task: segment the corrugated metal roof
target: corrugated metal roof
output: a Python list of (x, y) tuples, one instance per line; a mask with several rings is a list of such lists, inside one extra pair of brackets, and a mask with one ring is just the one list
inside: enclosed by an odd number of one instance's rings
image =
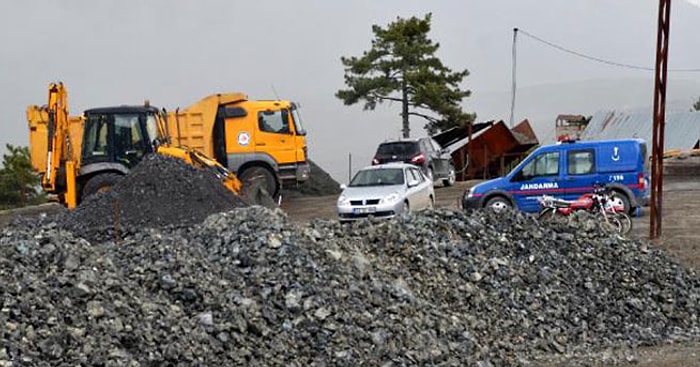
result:
[[(581, 140), (602, 140), (632, 138), (645, 139), (650, 145), (652, 140), (652, 110), (622, 111), (600, 111), (595, 114), (581, 136)], [(664, 150), (673, 149), (693, 149), (700, 139), (700, 112), (676, 111), (667, 111), (666, 115)]]
[[(443, 148), (447, 147), (455, 143), (460, 141), (469, 135), (469, 126), (461, 126), (452, 128), (431, 137)], [(472, 125), (472, 135), (476, 134), (483, 130), (488, 128), (494, 124), (494, 121), (486, 121), (488, 122), (474, 123)]]

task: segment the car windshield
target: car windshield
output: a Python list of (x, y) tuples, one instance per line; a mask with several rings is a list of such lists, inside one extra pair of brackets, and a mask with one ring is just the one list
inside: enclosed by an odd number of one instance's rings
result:
[(385, 155), (408, 156), (413, 155), (419, 152), (419, 148), (417, 142), (393, 142), (391, 143), (384, 143), (379, 146), (377, 151), (377, 155)]
[(350, 183), (349, 187), (378, 186), (401, 185), (405, 182), (404, 181), (403, 169), (399, 168), (384, 168), (382, 169), (372, 169), (362, 170), (357, 173)]

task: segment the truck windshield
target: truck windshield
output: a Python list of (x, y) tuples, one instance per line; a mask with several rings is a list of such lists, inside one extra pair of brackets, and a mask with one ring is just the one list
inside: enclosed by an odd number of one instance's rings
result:
[(292, 104), (291, 109), (295, 130), (297, 135), (306, 135), (306, 131), (304, 129), (298, 108), (296, 104)]

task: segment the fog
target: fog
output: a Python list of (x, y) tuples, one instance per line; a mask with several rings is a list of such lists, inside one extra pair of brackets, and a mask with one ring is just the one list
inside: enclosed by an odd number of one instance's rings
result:
[[(385, 104), (374, 111), (363, 111), (361, 106), (344, 106), (333, 94), (344, 86), (341, 56), (359, 55), (370, 47), (372, 24), (385, 25), (397, 18), (433, 14), (431, 38), (441, 44), (438, 54), (451, 69), (468, 69), (471, 74), (461, 86), (474, 93), (462, 103), (465, 110), (478, 113), (478, 121), (508, 119), (510, 113), (511, 61), (513, 27), (518, 27), (547, 40), (585, 54), (629, 64), (654, 67), (658, 2), (631, 0), (538, 0), (446, 1), (432, 2), (404, 0), (370, 1), (263, 1), (163, 0), (155, 1), (1, 0), (0, 5), (0, 144), (29, 144), (25, 113), (27, 104), (46, 104), (48, 82), (60, 80), (67, 84), (72, 114), (97, 106), (143, 103), (144, 98), (165, 109), (184, 107), (212, 93), (242, 91), (254, 99), (280, 98), (299, 101), (309, 135), (310, 157), (340, 181), (348, 181), (348, 157), (352, 154), (354, 170), (369, 163), (379, 141), (400, 136), (400, 105)], [(540, 132), (550, 128), (557, 113), (594, 114), (598, 108), (631, 108), (651, 106), (653, 99), (653, 73), (599, 64), (558, 51), (521, 35), (518, 44), (516, 121), (528, 117)], [(670, 68), (700, 68), (700, 40), (697, 36), (700, 9), (689, 2), (673, 1), (670, 55)], [(700, 93), (700, 73), (671, 73), (670, 97), (678, 108), (689, 108)], [(424, 136), (423, 121), (411, 120), (412, 136)]]

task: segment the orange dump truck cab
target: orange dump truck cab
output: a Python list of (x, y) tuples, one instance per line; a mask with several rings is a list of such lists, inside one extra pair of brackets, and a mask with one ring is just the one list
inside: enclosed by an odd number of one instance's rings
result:
[(245, 94), (239, 93), (213, 94), (185, 109), (178, 109), (167, 114), (168, 133), (174, 146), (182, 146), (194, 149), (214, 159), (234, 173), (245, 187), (250, 180), (262, 180), (268, 193), (274, 196), (278, 194), (282, 184), (302, 182), (308, 179), (310, 171), (307, 156), (306, 133), (296, 104), (283, 100), (250, 101)]

